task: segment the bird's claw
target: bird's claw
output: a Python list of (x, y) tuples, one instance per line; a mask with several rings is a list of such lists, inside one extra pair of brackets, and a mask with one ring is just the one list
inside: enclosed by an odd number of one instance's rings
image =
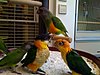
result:
[(72, 72), (68, 72), (67, 71), (68, 75), (72, 75)]
[(37, 74), (42, 75), (46, 75), (46, 73), (38, 72), (39, 71), (36, 72), (32, 72), (32, 74)]
[[(21, 73), (17, 72), (13, 67), (9, 67), (9, 71), (12, 71), (10, 72), (15, 73), (21, 75)], [(16, 67), (18, 66), (17, 64)]]
[(14, 71), (11, 72), (14, 73), (21, 75), (21, 73)]
[(47, 63), (47, 61), (44, 62)]
[(34, 74), (45, 75), (46, 75), (46, 72), (40, 69), (37, 70), (37, 71), (32, 74)]

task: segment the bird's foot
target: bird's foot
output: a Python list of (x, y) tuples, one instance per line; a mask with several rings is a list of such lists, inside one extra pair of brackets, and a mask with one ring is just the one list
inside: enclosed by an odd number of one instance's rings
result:
[[(9, 71), (12, 71), (10, 72), (15, 73), (21, 75), (21, 73), (17, 72), (15, 68), (16, 67), (9, 67)], [(16, 68), (18, 66), (17, 64)]]
[(18, 67), (18, 65), (15, 65), (15, 67)]
[(41, 72), (35, 71), (37, 72), (32, 72), (32, 74), (37, 74), (42, 75), (46, 75), (46, 74)]
[(37, 71), (44, 73), (46, 73), (46, 72), (39, 68)]
[(72, 75), (72, 72), (67, 72), (68, 75)]
[(47, 63), (47, 61), (44, 62)]
[(40, 69), (39, 68), (36, 72), (32, 72), (32, 74), (36, 74), (43, 75), (47, 75), (46, 72)]
[(11, 72), (14, 73), (21, 75), (21, 73), (14, 71)]

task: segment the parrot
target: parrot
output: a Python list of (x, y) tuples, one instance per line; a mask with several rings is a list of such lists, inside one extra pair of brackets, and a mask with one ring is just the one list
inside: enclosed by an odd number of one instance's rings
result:
[(0, 60), (0, 70), (10, 69), (11, 71), (11, 72), (19, 74), (19, 73), (14, 70), (14, 66), (15, 68), (18, 62), (19, 63), (22, 59), (26, 52), (31, 48), (31, 44), (29, 42), (25, 42), (27, 43), (24, 43), (21, 47), (17, 48), (14, 50), (10, 52)]
[(97, 75), (93, 73), (92, 74), (91, 69), (84, 60), (77, 52), (77, 51), (74, 50), (76, 49), (71, 48), (69, 42), (67, 40), (61, 39), (57, 39), (54, 44), (55, 46), (61, 53), (62, 58), (66, 64), (67, 64), (69, 68), (72, 72), (72, 75)]
[(44, 7), (40, 7), (38, 11), (37, 12), (40, 16), (42, 20), (42, 22), (43, 20), (48, 32), (53, 34), (60, 35), (58, 34), (63, 34), (63, 35), (68, 37), (67, 33), (65, 32), (68, 32), (61, 20), (57, 17), (52, 14), (48, 9)]
[(9, 0), (0, 0), (0, 2), (7, 2)]
[[(46, 43), (44, 43), (46, 42), (44, 41), (50, 37), (44, 35), (45, 36), (44, 39), (43, 41), (43, 36), (41, 38), (41, 35), (36, 37), (32, 46), (28, 52), (27, 53), (26, 57), (21, 61), (22, 65), (22, 67), (25, 67), (30, 70), (32, 74), (40, 74), (45, 75), (45, 71), (41, 70), (40, 68), (47, 60), (50, 54), (49, 49)], [(49, 37), (47, 38), (45, 37)]]
[(1, 53), (7, 54), (9, 52), (7, 47), (6, 44), (5, 44), (3, 39), (1, 37), (0, 40), (0, 52), (3, 52)]

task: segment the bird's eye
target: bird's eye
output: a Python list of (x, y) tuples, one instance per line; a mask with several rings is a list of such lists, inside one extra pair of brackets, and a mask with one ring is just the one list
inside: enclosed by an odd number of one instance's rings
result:
[(59, 45), (63, 46), (64, 44), (64, 42), (60, 42)]

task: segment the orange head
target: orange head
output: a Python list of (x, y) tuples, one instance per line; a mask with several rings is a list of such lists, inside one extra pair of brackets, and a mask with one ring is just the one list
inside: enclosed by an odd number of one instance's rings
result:
[(46, 43), (40, 40), (36, 40), (35, 39), (34, 44), (38, 49), (48, 48)]
[(67, 40), (61, 39), (57, 39), (54, 44), (57, 49), (61, 52), (67, 52), (71, 51), (70, 44)]

